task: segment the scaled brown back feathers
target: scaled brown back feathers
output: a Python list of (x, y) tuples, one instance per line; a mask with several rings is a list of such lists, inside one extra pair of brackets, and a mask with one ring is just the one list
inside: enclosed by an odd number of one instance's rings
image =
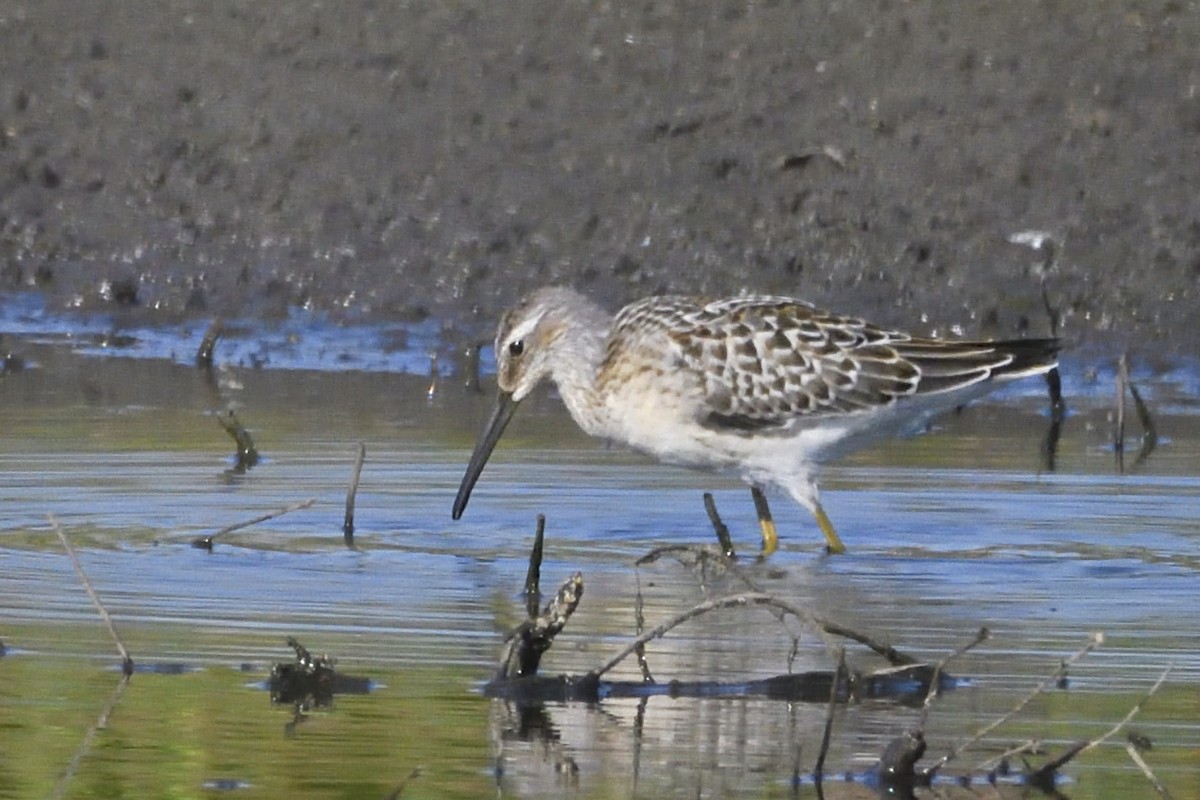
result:
[(790, 298), (759, 296), (707, 303), (686, 297), (654, 297), (625, 307), (616, 317), (605, 360), (609, 364), (644, 335), (667, 335), (678, 369), (689, 371), (698, 379), (710, 414), (706, 424), (751, 430), (781, 426), (799, 417), (877, 409), (909, 398), (950, 392), (995, 378), (1016, 377), (1044, 372), (1054, 365), (1060, 345), (1056, 339), (977, 341), (922, 338), (881, 328), (855, 318), (831, 314)]

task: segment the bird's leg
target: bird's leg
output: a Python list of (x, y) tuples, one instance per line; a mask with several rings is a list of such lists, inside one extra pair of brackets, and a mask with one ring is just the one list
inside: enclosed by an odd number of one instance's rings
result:
[(811, 512), (827, 542), (827, 551), (831, 554), (840, 554), (846, 552), (846, 547), (842, 542), (822, 506), (819, 499), (819, 493), (816, 485), (809, 477), (805, 476), (798, 479), (786, 487), (794, 499)]
[(827, 549), (830, 554), (838, 554), (845, 553), (846, 549), (821, 505), (817, 502), (813, 510), (813, 514), (821, 531), (827, 540)]
[(761, 488), (756, 485), (751, 485), (751, 492), (760, 525), (762, 536), (762, 550), (761, 555), (764, 557), (769, 556), (776, 551), (778, 544), (777, 530), (770, 511), (766, 497)]

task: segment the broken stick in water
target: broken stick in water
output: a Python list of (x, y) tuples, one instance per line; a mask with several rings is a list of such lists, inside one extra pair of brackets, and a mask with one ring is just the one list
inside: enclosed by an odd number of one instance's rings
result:
[(521, 624), (510, 637), (497, 676), (501, 679), (532, 676), (536, 674), (542, 656), (551, 646), (555, 637), (561, 632), (578, 605), (584, 590), (582, 574), (576, 571), (562, 586), (540, 615)]
[(545, 531), (545, 515), (537, 514), (535, 540), (531, 550), (524, 587), (526, 618), (508, 637), (497, 673), (497, 680), (536, 676), (542, 655), (552, 646), (554, 637), (560, 633), (575, 610), (583, 595), (583, 580), (581, 572), (576, 572), (564, 582), (555, 596), (539, 614), (541, 598), (540, 585), (540, 572), (543, 558)]
[(199, 537), (193, 540), (192, 545), (199, 549), (213, 550), (214, 538), (256, 524), (276, 518), (295, 511), (307, 508), (315, 504), (316, 498), (310, 499), (284, 507), (276, 511), (265, 514), (246, 521), (241, 522), (225, 527), (206, 537)]
[(933, 676), (930, 682), (929, 689), (924, 702), (917, 730), (923, 731), (927, 721), (929, 711), (933, 701), (940, 692), (940, 679), (945, 666), (951, 661), (961, 656), (981, 643), (990, 638), (991, 634), (987, 627), (981, 627), (971, 640), (937, 662), (933, 671)]
[(354, 525), (354, 512), (356, 496), (362, 469), (365, 458), (365, 443), (359, 443), (357, 456), (347, 494), (344, 521), (343, 526), (344, 540), (347, 545), (353, 545)]
[(234, 440), (237, 447), (236, 459), (233, 472), (240, 474), (245, 472), (258, 463), (260, 457), (250, 435), (238, 419), (234, 411), (230, 409), (224, 414), (218, 415), (218, 420), (222, 427)]
[(223, 331), (223, 324), (220, 318), (214, 318), (206, 330), (196, 353), (195, 362), (197, 366), (206, 369), (211, 369), (213, 365), (213, 355), (215, 346)]
[(821, 743), (813, 773), (815, 779), (818, 784), (823, 780), (825, 759), (827, 755), (831, 740), (834, 716), (838, 703), (842, 681), (848, 676), (845, 659), (845, 647), (838, 647), (837, 665), (831, 687), (829, 701), (827, 708)]
[(724, 555), (728, 558), (736, 558), (736, 555), (729, 530), (720, 517), (716, 508), (712, 493), (705, 492), (703, 496), (704, 506)]
[(1138, 454), (1133, 466), (1137, 467), (1143, 463), (1155, 449), (1158, 439), (1157, 430), (1152, 416), (1137, 387), (1130, 376), (1128, 353), (1124, 353), (1119, 357), (1116, 381), (1116, 406), (1113, 445), (1118, 471), (1125, 473), (1124, 454), (1126, 415), (1125, 399), (1127, 390), (1133, 400), (1135, 411), (1143, 431), (1142, 439)]
[(524, 585), (524, 594), (526, 605), (527, 618), (532, 620), (537, 617), (541, 604), (540, 581), (540, 571), (543, 558), (545, 525), (545, 515), (538, 513), (536, 520), (535, 540), (531, 550), (527, 572)]

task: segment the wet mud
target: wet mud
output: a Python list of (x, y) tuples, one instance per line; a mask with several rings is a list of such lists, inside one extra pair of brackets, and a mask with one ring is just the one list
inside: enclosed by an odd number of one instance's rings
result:
[(102, 310), (145, 325), (213, 315), (275, 319), (302, 309), (357, 320), (419, 320), (432, 315), (486, 335), (502, 306), (538, 284), (566, 282), (612, 305), (653, 292), (781, 292), (906, 328), (987, 335), (1044, 334), (1049, 303), (1068, 337), (1195, 352), (1200, 267), (1200, 73), (1195, 56), (1200, 20), (1189, 3), (918, 5), (884, 0), (823, 4), (715, 2), (451, 4), (423, 3), (216, 4), (42, 0), (6, 3), (0, 22), (0, 289), (42, 291), (55, 311)]

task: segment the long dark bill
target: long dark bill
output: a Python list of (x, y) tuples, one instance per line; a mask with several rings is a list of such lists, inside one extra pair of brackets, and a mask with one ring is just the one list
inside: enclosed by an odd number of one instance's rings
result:
[(453, 506), (452, 518), (457, 521), (462, 515), (474, 487), (489, 457), (517, 408), (519, 401), (513, 399), (511, 393), (499, 392), (494, 409), (477, 443), (469, 462)]

